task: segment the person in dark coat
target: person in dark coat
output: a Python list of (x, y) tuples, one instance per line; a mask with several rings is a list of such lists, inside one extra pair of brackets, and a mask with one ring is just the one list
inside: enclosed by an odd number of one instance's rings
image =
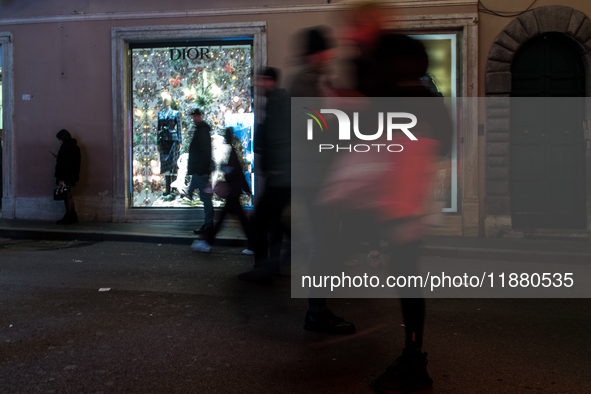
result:
[(194, 232), (201, 233), (213, 230), (214, 222), (214, 214), (211, 194), (204, 191), (210, 180), (210, 175), (213, 169), (211, 137), (210, 133), (211, 129), (206, 122), (202, 120), (202, 114), (199, 109), (195, 109), (190, 113), (194, 124), (194, 131), (193, 138), (190, 144), (189, 149), (188, 170), (187, 174), (192, 176), (188, 191), (188, 197), (192, 200), (195, 189), (199, 189), (199, 196), (204, 206), (204, 223), (200, 229)]
[(81, 161), (81, 155), (80, 150), (77, 144), (77, 140), (72, 138), (70, 133), (67, 130), (63, 129), (58, 132), (56, 136), (61, 145), (60, 149), (57, 156), (55, 171), (56, 184), (62, 187), (67, 187), (68, 191), (65, 201), (66, 213), (64, 217), (56, 222), (59, 224), (67, 224), (78, 223), (78, 219), (74, 201), (72, 197), (71, 190), (79, 180), (80, 167)]
[(163, 102), (164, 108), (158, 114), (158, 119), (157, 128), (158, 132), (157, 143), (161, 164), (160, 173), (165, 175), (165, 191), (162, 195), (166, 196), (171, 193), (171, 184), (174, 180), (178, 171), (178, 161), (182, 143), (181, 119), (179, 111), (171, 109), (172, 101), (170, 97), (166, 97)]
[(230, 213), (237, 215), (240, 221), (248, 241), (248, 247), (242, 253), (248, 255), (252, 255), (252, 241), (251, 226), (249, 221), (244, 212), (240, 203), (240, 197), (243, 193), (252, 194), (236, 152), (233, 146), (235, 139), (232, 127), (226, 129), (225, 140), (230, 149), (229, 158), (227, 164), (222, 167), (225, 177), (225, 181), (224, 186), (227, 187), (227, 195), (224, 207), (220, 213), (219, 219), (215, 224), (213, 231), (209, 231), (204, 234), (201, 240), (194, 241), (192, 246), (193, 250), (206, 253), (209, 252), (221, 227), (223, 221), (226, 215)]
[[(332, 155), (323, 155), (310, 158), (306, 157), (305, 160), (294, 174), (292, 186), (301, 197), (310, 218), (312, 246), (309, 258), (309, 273), (316, 274), (317, 267), (323, 265), (320, 261), (332, 244), (329, 240), (339, 231), (339, 223), (328, 210), (315, 204), (318, 191), (322, 186)], [(302, 52), (303, 65), (292, 81), (290, 92), (292, 97), (324, 97), (336, 94), (331, 82), (333, 61), (336, 55), (334, 42), (331, 37), (331, 32), (327, 27), (319, 26), (302, 31), (301, 36), (303, 53)], [(335, 334), (352, 334), (356, 331), (354, 324), (334, 315), (328, 306), (323, 293), (319, 295), (312, 291), (308, 300), (308, 307), (304, 322), (304, 329), (312, 331), (325, 332)], [(315, 171), (306, 171), (305, 179), (301, 178), (302, 170), (304, 166)]]
[[(266, 67), (259, 72), (257, 84), (264, 92), (267, 98), (264, 123), (257, 125), (255, 132), (254, 148), (256, 153), (260, 155), (260, 159), (262, 170), (265, 176), (265, 189), (255, 209), (253, 233), (255, 264), (253, 270), (239, 275), (240, 279), (250, 281), (268, 280), (274, 272), (278, 272), (280, 262), (279, 257), (281, 241), (283, 231), (280, 225), (282, 213), (289, 203), (291, 196), (291, 100), (289, 93), (285, 90), (279, 87), (278, 81), (279, 71), (271, 67)], [(272, 244), (270, 249), (269, 234), (270, 230)]]

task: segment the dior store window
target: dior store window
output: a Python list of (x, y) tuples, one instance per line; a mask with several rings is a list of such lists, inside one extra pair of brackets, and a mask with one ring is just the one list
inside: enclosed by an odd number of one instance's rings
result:
[(0, 209), (2, 205), (3, 187), (3, 172), (2, 168), (3, 164), (3, 107), (3, 102), (2, 98), (3, 94), (2, 73), (2, 47), (0, 44)]
[[(253, 95), (253, 52), (252, 39), (230, 39), (226, 40), (144, 44), (134, 44), (130, 46), (131, 56), (132, 132), (131, 183), (133, 207), (185, 207), (202, 206), (197, 190), (190, 197), (187, 192), (191, 176), (188, 172), (189, 146), (193, 137), (193, 124), (190, 112), (197, 108), (202, 112), (202, 119), (211, 127), (212, 157), (215, 164), (212, 168), (212, 186), (224, 179), (222, 167), (226, 162), (229, 154), (229, 148), (223, 136), (226, 127), (233, 127), (236, 138), (233, 145), (237, 152), (251, 190), (255, 193), (254, 176), (253, 132), (254, 126)], [(242, 206), (252, 206), (252, 197), (243, 194), (241, 201)], [(214, 206), (223, 206), (224, 200), (213, 193)]]

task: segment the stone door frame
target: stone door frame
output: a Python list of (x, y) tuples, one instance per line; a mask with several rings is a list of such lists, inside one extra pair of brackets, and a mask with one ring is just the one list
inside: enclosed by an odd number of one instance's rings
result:
[[(533, 9), (517, 17), (504, 28), (496, 38), (489, 52), (485, 74), (486, 112), (485, 185), (485, 236), (495, 237), (511, 231), (512, 227), (509, 183), (510, 179), (510, 108), (509, 99), (512, 87), (511, 65), (515, 55), (523, 45), (533, 38), (545, 33), (556, 32), (571, 38), (583, 61), (586, 78), (586, 95), (591, 97), (591, 19), (581, 12), (567, 6), (546, 6)], [(591, 145), (588, 126), (585, 131), (586, 155), (586, 191), (587, 229), (591, 231)], [(589, 127), (591, 117), (591, 109), (587, 105), (585, 118)]]
[(2, 213), (1, 217), (5, 219), (13, 219), (15, 216), (15, 190), (14, 183), (15, 177), (14, 173), (15, 167), (14, 167), (13, 104), (14, 100), (13, 79), (13, 56), (12, 33), (8, 32), (0, 32), (0, 55), (2, 58), (2, 85), (3, 115), (3, 125), (2, 178), (1, 180), (3, 184), (1, 197), (2, 201)]

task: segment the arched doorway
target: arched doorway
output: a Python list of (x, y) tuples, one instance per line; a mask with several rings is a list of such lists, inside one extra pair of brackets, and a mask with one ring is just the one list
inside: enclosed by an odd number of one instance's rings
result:
[[(514, 229), (532, 228), (579, 229), (585, 228), (585, 162), (583, 122), (584, 109), (581, 100), (548, 100), (514, 99), (511, 108), (510, 165), (510, 190), (512, 225)], [(571, 38), (559, 33), (545, 33), (531, 40), (521, 47), (515, 56), (511, 68), (512, 82), (511, 97), (585, 97), (585, 73), (583, 63)]]
[[(513, 66), (517, 55), (533, 51), (538, 59), (542, 50), (533, 48), (536, 39), (543, 40), (550, 33), (556, 33), (552, 39), (563, 40), (561, 45), (556, 45), (554, 58), (545, 61), (570, 59), (575, 54), (580, 60), (584, 74), (584, 96), (591, 97), (591, 19), (581, 12), (570, 7), (560, 6), (543, 6), (526, 12), (513, 19), (497, 36), (489, 51), (485, 74), (485, 90), (486, 96), (485, 195), (484, 231), (487, 237), (520, 235), (511, 233), (514, 229), (535, 227), (570, 228), (577, 232), (581, 227), (591, 230), (591, 137), (588, 130), (591, 125), (591, 105), (586, 105), (579, 116), (574, 117), (578, 126), (576, 131), (563, 128), (554, 135), (540, 135), (548, 133), (541, 132), (538, 137), (578, 139), (583, 121), (588, 125), (584, 132), (584, 156), (583, 187), (584, 208), (566, 212), (557, 208), (565, 207), (566, 196), (552, 195), (557, 192), (566, 194), (566, 188), (543, 186), (546, 194), (543, 212), (578, 216), (577, 220), (571, 217), (562, 223), (553, 223), (553, 219), (547, 217), (539, 223), (523, 223), (517, 216), (523, 207), (514, 206), (514, 196), (519, 201), (519, 192), (511, 189), (526, 187), (518, 182), (512, 165), (520, 165), (514, 159), (516, 154), (514, 144), (520, 144), (517, 135), (532, 131), (524, 127), (516, 133), (512, 132), (515, 121), (512, 109), (517, 99), (511, 97), (520, 95), (525, 96), (545, 96), (549, 94), (560, 96), (580, 96), (580, 74), (569, 72), (570, 77), (558, 84), (568, 88), (558, 92), (555, 85), (548, 94), (548, 87), (538, 85), (560, 80), (551, 74), (545, 77), (533, 76), (513, 79), (513, 72), (520, 73), (524, 65)], [(535, 163), (533, 158), (529, 162), (530, 166), (538, 169), (545, 165), (542, 175), (557, 178), (548, 170), (564, 166), (579, 167), (566, 148), (561, 154), (560, 149), (550, 150), (551, 154), (560, 153), (557, 157), (550, 157), (550, 166), (547, 162), (547, 150), (537, 156), (544, 159), (543, 163)], [(561, 157), (565, 162), (553, 167), (552, 161)], [(533, 173), (535, 168), (524, 168), (527, 161), (523, 160), (523, 169)], [(547, 149), (549, 143), (539, 141), (538, 150), (543, 144)], [(577, 85), (574, 93), (568, 83)], [(543, 113), (547, 108), (535, 112)], [(574, 194), (579, 195), (580, 188)], [(565, 59), (564, 51), (568, 52)], [(549, 209), (545, 208), (554, 203)]]

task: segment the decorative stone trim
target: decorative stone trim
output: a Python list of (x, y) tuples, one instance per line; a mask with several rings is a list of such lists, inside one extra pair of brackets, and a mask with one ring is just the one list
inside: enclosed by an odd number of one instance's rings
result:
[(582, 13), (569, 7), (561, 6), (549, 6), (533, 9), (514, 19), (496, 38), (489, 52), (485, 78), (485, 91), (486, 95), (503, 93), (510, 94), (511, 90), (511, 80), (510, 65), (515, 55), (522, 45), (531, 39), (541, 34), (549, 32), (559, 32), (571, 37), (580, 44), (580, 54), (587, 55), (591, 50), (591, 20)]
[[(15, 25), (49, 23), (56, 23), (117, 20), (152, 19), (161, 20), (165, 18), (189, 18), (246, 15), (258, 15), (316, 12), (332, 12), (349, 10), (356, 2), (354, 0), (341, 3), (325, 4), (292, 5), (274, 6), (221, 8), (166, 11), (90, 13), (78, 13), (71, 15), (42, 16), (18, 18), (0, 18), (0, 25)], [(450, 7), (463, 6), (474, 6), (478, 4), (477, 0), (391, 0), (384, 2), (384, 7), (392, 8)]]

